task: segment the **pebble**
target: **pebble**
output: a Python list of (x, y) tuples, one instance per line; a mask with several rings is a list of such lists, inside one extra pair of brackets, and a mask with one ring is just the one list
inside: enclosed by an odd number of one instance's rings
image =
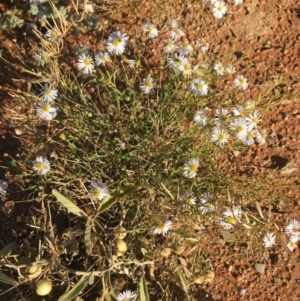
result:
[(265, 264), (260, 263), (256, 263), (255, 266), (255, 270), (256, 268), (257, 272), (262, 273), (264, 273), (265, 269)]

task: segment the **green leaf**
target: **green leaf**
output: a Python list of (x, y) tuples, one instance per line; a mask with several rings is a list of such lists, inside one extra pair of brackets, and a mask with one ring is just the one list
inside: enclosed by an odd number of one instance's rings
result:
[(99, 213), (102, 213), (106, 211), (115, 203), (120, 199), (128, 194), (128, 193), (133, 191), (134, 189), (134, 187), (130, 187), (124, 191), (120, 190), (121, 191), (115, 191), (113, 192), (109, 195), (102, 201), (98, 210)]
[(92, 250), (91, 239), (91, 220), (90, 217), (87, 221), (85, 228), (84, 239), (85, 247), (87, 255), (88, 254), (90, 254)]
[(19, 283), (5, 274), (1, 271), (0, 272), (0, 282), (11, 285), (18, 285)]
[(148, 292), (147, 284), (145, 279), (145, 275), (144, 274), (140, 281), (139, 286), (140, 287), (139, 291), (140, 301), (148, 301), (150, 300)]
[(86, 213), (81, 209), (64, 196), (61, 194), (55, 189), (54, 190), (53, 188), (52, 193), (62, 205), (66, 207), (69, 211), (78, 216), (83, 216), (87, 217)]
[(81, 277), (81, 278), (74, 286), (71, 290), (63, 294), (58, 300), (59, 301), (70, 301), (74, 299), (76, 297), (83, 292), (84, 289), (87, 285), (88, 284), (92, 285), (94, 281), (94, 273), (92, 272), (89, 274)]
[(12, 250), (13, 251), (16, 247), (17, 246), (16, 242), (13, 242), (9, 243), (0, 250), (0, 256), (3, 256), (4, 257), (10, 254)]

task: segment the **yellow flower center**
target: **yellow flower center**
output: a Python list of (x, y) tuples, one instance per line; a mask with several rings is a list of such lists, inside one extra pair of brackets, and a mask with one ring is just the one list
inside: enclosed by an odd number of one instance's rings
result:
[(227, 218), (227, 222), (231, 224), (235, 224), (236, 221), (234, 217), (231, 216)]
[(237, 131), (239, 132), (241, 132), (245, 129), (241, 126), (238, 126)]
[(51, 38), (54, 42), (55, 41), (58, 39), (58, 35), (54, 33), (52, 33)]
[(153, 31), (153, 27), (151, 26), (149, 26), (147, 30), (150, 32)]
[(220, 135), (219, 133), (219, 137), (218, 137), (220, 141), (226, 140), (225, 139), (225, 135), (221, 133)]
[(101, 195), (101, 191), (99, 189), (95, 189), (93, 192), (93, 196), (96, 198), (99, 198)]
[(241, 85), (244, 85), (246, 83), (245, 79), (240, 79), (239, 81)]
[(165, 226), (165, 225), (161, 223), (162, 224), (160, 224), (156, 227), (161, 230), (163, 230)]
[(120, 38), (116, 38), (113, 42), (112, 44), (116, 47), (118, 47), (120, 43), (121, 43)]
[(153, 83), (151, 82), (147, 82), (146, 84), (147, 88), (152, 88), (153, 87)]
[(85, 66), (90, 66), (91, 65), (91, 61), (89, 59), (85, 59), (84, 62)]
[(173, 47), (173, 42), (172, 41), (168, 41), (167, 46), (171, 48)]
[(196, 172), (198, 168), (196, 165), (192, 164), (190, 167), (190, 171), (192, 172)]
[(48, 105), (44, 105), (42, 109), (44, 112), (49, 112), (50, 110), (50, 106)]
[(51, 89), (50, 88), (46, 88), (44, 92), (45, 94), (49, 95), (51, 91)]
[(174, 64), (178, 66), (179, 65), (181, 64), (181, 60), (177, 58), (177, 59), (174, 60)]
[(187, 204), (192, 205), (193, 205), (194, 200), (192, 199), (194, 198), (187, 198), (186, 201)]
[(48, 57), (46, 55), (42, 55), (41, 58), (41, 59), (43, 62), (47, 62), (48, 61)]
[(191, 70), (191, 68), (189, 64), (185, 64), (184, 66), (184, 70), (187, 71)]
[(200, 83), (199, 82), (196, 86), (198, 90), (202, 90), (203, 88), (203, 84)]
[(292, 247), (293, 249), (297, 247), (297, 244), (294, 242), (290, 242), (291, 249)]
[(42, 168), (44, 167), (42, 162), (37, 162), (36, 165), (35, 165), (38, 170), (44, 169)]

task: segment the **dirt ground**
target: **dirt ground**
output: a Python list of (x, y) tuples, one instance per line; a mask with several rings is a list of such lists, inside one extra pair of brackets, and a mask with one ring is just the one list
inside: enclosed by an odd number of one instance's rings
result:
[[(253, 177), (268, 178), (270, 193), (280, 193), (288, 199), (283, 211), (276, 212), (276, 218), (287, 221), (292, 218), (300, 219), (300, 176), (299, 148), (300, 144), (300, 105), (299, 101), (300, 85), (300, 47), (300, 2), (289, 0), (246, 0), (240, 6), (228, 5), (228, 12), (225, 18), (217, 20), (208, 11), (203, 15), (200, 3), (192, 0), (150, 1), (121, 2), (116, 10), (108, 11), (109, 4), (99, 4), (97, 10), (104, 15), (99, 22), (104, 25), (107, 20), (110, 27), (127, 33), (131, 38), (130, 42), (136, 52), (142, 51), (139, 46), (140, 42), (137, 37), (144, 22), (152, 22), (159, 25), (162, 35), (166, 33), (171, 19), (179, 20), (188, 39), (193, 44), (200, 37), (204, 37), (214, 50), (215, 54), (226, 62), (237, 62), (234, 67), (249, 79), (249, 88), (243, 95), (244, 100), (256, 99), (267, 90), (270, 96), (263, 98), (261, 105), (264, 109), (263, 124), (270, 134), (267, 146), (250, 148), (245, 154), (235, 156), (231, 153), (225, 154), (219, 161), (219, 168), (225, 171), (234, 173), (242, 178)], [(260, 258), (240, 250), (241, 256), (233, 256), (234, 250), (225, 244), (211, 254), (211, 259), (215, 272), (215, 278), (212, 283), (193, 288), (192, 294), (197, 301), (232, 301), (236, 300), (293, 301), (300, 300), (300, 273), (299, 266), (300, 252), (297, 248), (292, 254), (275, 248), (269, 257)], [(2, 89), (0, 89), (1, 96), (0, 153), (0, 166), (7, 166), (10, 157), (17, 158), (21, 143), (15, 136), (13, 125), (6, 119), (7, 109), (12, 102), (4, 88), (9, 86), (13, 83), (7, 78), (16, 76), (12, 67), (7, 69), (2, 64), (0, 77)], [(13, 203), (22, 200), (18, 194), (12, 194), (11, 198), (1, 205), (0, 241), (4, 243), (10, 241), (6, 236), (15, 236), (22, 237), (23, 215), (32, 210), (29, 205), (19, 204), (14, 208)], [(13, 63), (14, 58), (24, 56), (20, 48), (16, 46), (15, 39), (19, 42), (26, 41), (26, 37), (16, 34), (7, 34), (3, 31), (0, 35), (0, 47), (4, 50), (5, 58)], [(259, 261), (266, 265), (265, 272), (260, 274), (255, 269), (253, 265)], [(1, 168), (0, 178), (9, 178), (12, 171)], [(247, 291), (245, 296), (238, 295), (242, 287)], [(155, 59), (157, 49), (152, 51), (154, 65)], [(95, 45), (91, 35), (89, 43)], [(5, 11), (6, 7), (2, 5), (0, 10)], [(224, 264), (223, 258), (230, 258)], [(21, 187), (15, 187), (18, 192)]]

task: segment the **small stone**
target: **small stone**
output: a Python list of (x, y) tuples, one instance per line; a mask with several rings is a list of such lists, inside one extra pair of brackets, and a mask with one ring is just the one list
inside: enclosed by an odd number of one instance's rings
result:
[(257, 272), (262, 273), (264, 273), (265, 269), (265, 264), (260, 263), (256, 263), (255, 266), (255, 270), (256, 268)]

